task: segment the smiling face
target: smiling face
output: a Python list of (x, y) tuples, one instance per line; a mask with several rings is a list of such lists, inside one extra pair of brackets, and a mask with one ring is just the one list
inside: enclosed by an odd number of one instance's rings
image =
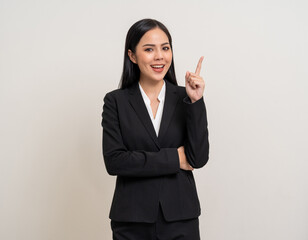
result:
[(154, 28), (145, 33), (140, 40), (136, 47), (135, 53), (128, 49), (128, 54), (130, 59), (133, 63), (137, 64), (140, 70), (140, 81), (160, 81), (164, 78), (172, 62), (172, 53), (170, 44), (167, 35), (159, 28)]

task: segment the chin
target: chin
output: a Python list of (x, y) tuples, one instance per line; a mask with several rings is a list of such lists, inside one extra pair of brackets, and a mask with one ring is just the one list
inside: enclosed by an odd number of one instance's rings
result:
[(153, 81), (157, 81), (158, 82), (163, 80), (165, 75), (161, 75), (163, 76), (161, 77), (152, 78)]
[(148, 74), (143, 76), (147, 79), (150, 79), (152, 81), (158, 82), (162, 80), (163, 80), (167, 73), (167, 70), (166, 72), (156, 73), (153, 74), (152, 72), (148, 72)]
[(155, 76), (151, 75), (148, 75), (147, 78), (150, 79), (152, 80), (150, 81), (154, 81), (158, 82), (164, 79), (165, 75), (166, 74), (161, 74), (157, 75), (153, 75)]

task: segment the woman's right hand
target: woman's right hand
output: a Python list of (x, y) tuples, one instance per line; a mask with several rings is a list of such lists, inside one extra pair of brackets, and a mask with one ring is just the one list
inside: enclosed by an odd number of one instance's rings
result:
[(193, 170), (193, 169), (189, 163), (188, 163), (185, 153), (184, 146), (182, 146), (177, 149), (178, 151), (180, 166), (181, 169), (186, 170), (191, 170), (189, 171)]

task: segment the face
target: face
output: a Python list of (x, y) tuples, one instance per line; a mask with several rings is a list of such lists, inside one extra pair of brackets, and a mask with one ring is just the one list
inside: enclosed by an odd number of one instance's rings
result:
[(171, 64), (172, 60), (172, 53), (168, 38), (166, 34), (159, 28), (154, 29), (150, 30), (143, 35), (138, 44), (134, 53), (130, 50), (128, 50), (128, 54), (130, 59), (133, 63), (137, 64), (140, 70), (140, 81), (159, 81), (163, 79), (167, 72)]

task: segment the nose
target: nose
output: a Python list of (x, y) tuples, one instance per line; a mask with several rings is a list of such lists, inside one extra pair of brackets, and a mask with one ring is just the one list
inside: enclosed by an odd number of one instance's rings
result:
[(163, 58), (163, 54), (161, 50), (157, 50), (155, 56), (155, 60), (162, 60)]

